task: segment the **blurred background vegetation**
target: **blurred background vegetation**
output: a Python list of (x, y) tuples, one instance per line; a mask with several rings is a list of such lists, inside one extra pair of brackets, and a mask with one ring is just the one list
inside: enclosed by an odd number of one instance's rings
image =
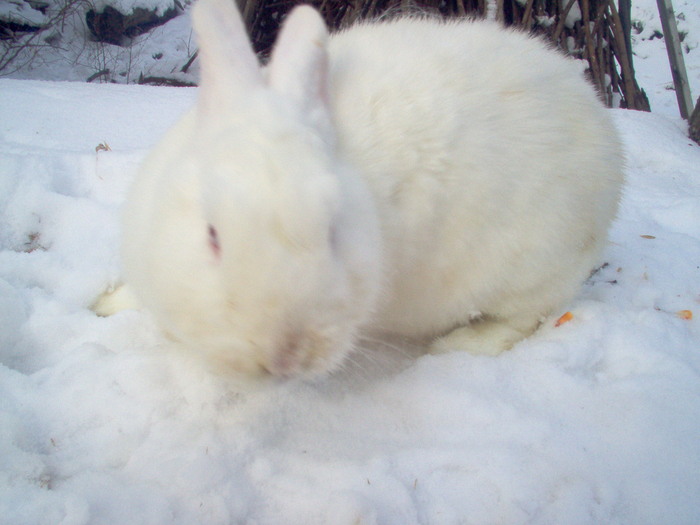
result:
[[(191, 66), (196, 63), (196, 47), (192, 44), (189, 24), (175, 23), (191, 6), (191, 0), (2, 0), (0, 4), (0, 74), (36, 78), (38, 63), (58, 62), (62, 54), (76, 68), (82, 67), (79, 74), (87, 81), (128, 82), (175, 85), (192, 85), (196, 77), (192, 75)], [(587, 73), (609, 106), (648, 110), (650, 105), (635, 78), (631, 41), (630, 0), (305, 0), (231, 0), (237, 2), (247, 25), (253, 46), (263, 62), (268, 56), (280, 25), (287, 13), (298, 3), (309, 3), (319, 10), (332, 30), (348, 27), (358, 20), (373, 19), (410, 13), (447, 18), (469, 17), (486, 18), (541, 36), (568, 55), (587, 62)], [(150, 39), (158, 44), (147, 45), (149, 33), (166, 24), (178, 28)], [(169, 49), (167, 40), (174, 41)]]

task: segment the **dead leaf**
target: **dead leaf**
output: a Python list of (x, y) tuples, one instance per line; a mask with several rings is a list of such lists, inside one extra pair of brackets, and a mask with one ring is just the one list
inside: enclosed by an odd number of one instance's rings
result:
[(573, 315), (570, 311), (568, 311), (562, 315), (555, 323), (555, 327), (558, 327), (572, 320), (574, 316)]
[(677, 312), (676, 311), (676, 315), (682, 319), (687, 320), (692, 320), (693, 316), (693, 314), (691, 310), (681, 310)]

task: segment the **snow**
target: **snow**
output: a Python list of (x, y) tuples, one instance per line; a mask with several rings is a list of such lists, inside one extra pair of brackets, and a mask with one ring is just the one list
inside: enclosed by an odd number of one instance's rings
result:
[[(129, 48), (94, 41), (85, 23), (85, 4), (77, 3), (61, 18), (60, 31), (54, 28), (48, 29), (42, 34), (45, 42), (36, 41), (32, 47), (24, 50), (13, 63), (0, 72), (0, 77), (24, 79), (82, 81), (95, 77), (97, 82), (136, 83), (140, 76), (168, 77), (194, 84), (199, 67), (196, 62), (186, 74), (180, 71), (196, 51), (196, 45), (193, 39), (188, 11), (173, 18), (169, 22), (131, 40)], [(149, 6), (154, 9), (172, 3), (155, 1)], [(149, 2), (145, 1), (138, 5), (130, 1), (125, 3), (135, 7), (146, 6)], [(108, 74), (96, 75), (107, 70)], [(24, 38), (33, 38), (31, 34)], [(129, 10), (124, 6), (124, 13)], [(57, 16), (52, 11), (50, 16)]]
[[(566, 17), (565, 22), (566, 27), (573, 28), (575, 23), (582, 20), (582, 14), (578, 3), (574, 3), (569, 10)], [(561, 0), (560, 5), (560, 10), (563, 11), (568, 5), (570, 0)]]
[[(405, 347), (377, 348), (357, 356), (346, 371), (315, 383), (245, 382), (215, 375), (193, 355), (179, 351), (159, 333), (146, 312), (125, 311), (106, 319), (95, 316), (88, 307), (117, 277), (118, 212), (127, 187), (146, 151), (194, 100), (196, 89), (0, 79), (0, 523), (9, 525), (122, 523), (139, 524), (321, 523), (340, 524), (564, 523), (693, 524), (700, 523), (700, 198), (700, 148), (686, 137), (686, 124), (678, 118), (662, 41), (635, 36), (636, 67), (655, 113), (611, 110), (627, 149), (627, 182), (620, 214), (612, 229), (605, 266), (590, 279), (570, 308), (574, 319), (555, 328), (556, 314), (534, 335), (497, 359), (457, 353), (429, 357)], [(675, 1), (677, 11), (685, 12), (687, 59), (694, 94), (699, 94), (700, 14), (693, 0)], [(635, 2), (636, 16), (655, 2)], [(684, 309), (696, 313), (690, 321), (678, 315)]]
[(5, 20), (23, 25), (33, 25), (36, 27), (43, 25), (46, 21), (45, 16), (39, 11), (32, 8), (21, 0), (9, 0), (0, 4), (0, 19)]
[(97, 12), (102, 12), (106, 6), (110, 6), (116, 9), (126, 15), (130, 14), (136, 9), (142, 9), (155, 11), (160, 15), (164, 14), (166, 11), (175, 7), (175, 0), (92, 0), (93, 9)]
[[(662, 28), (655, 0), (633, 0), (632, 5), (632, 22), (642, 31), (638, 33), (633, 29), (632, 34), (635, 74), (638, 84), (644, 88), (652, 103), (652, 111), (669, 115), (678, 116), (678, 108), (667, 53), (662, 39), (654, 36), (655, 31), (662, 35)], [(700, 95), (700, 3), (696, 0), (672, 0), (679, 32), (685, 35), (682, 42), (685, 63), (694, 103)]]

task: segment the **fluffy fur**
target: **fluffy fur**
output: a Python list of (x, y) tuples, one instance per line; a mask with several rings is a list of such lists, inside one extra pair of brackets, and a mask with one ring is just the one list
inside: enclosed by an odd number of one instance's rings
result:
[(417, 18), (360, 25), (329, 37), (319, 16), (311, 7), (297, 7), (286, 20), (268, 68), (262, 72), (249, 45), (241, 19), (231, 0), (199, 0), (192, 15), (200, 46), (202, 72), (199, 102), (153, 151), (133, 185), (124, 214), (123, 263), (126, 283), (170, 335), (238, 371), (288, 376), (326, 372), (341, 363), (360, 335), (380, 331), (429, 342), (434, 351), (459, 349), (496, 354), (532, 333), (542, 318), (571, 299), (599, 257), (617, 207), (622, 179), (620, 145), (607, 114), (575, 64), (536, 40), (483, 21), (441, 22)]

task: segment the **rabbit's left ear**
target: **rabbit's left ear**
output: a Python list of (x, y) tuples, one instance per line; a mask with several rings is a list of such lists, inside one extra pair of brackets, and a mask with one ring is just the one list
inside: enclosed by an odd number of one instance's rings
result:
[(305, 114), (318, 123), (318, 119), (326, 119), (328, 96), (328, 61), (327, 48), (328, 32), (325, 24), (319, 13), (310, 6), (303, 5), (295, 8), (287, 17), (277, 39), (268, 68), (268, 81), (271, 88), (283, 94), (296, 103)]

